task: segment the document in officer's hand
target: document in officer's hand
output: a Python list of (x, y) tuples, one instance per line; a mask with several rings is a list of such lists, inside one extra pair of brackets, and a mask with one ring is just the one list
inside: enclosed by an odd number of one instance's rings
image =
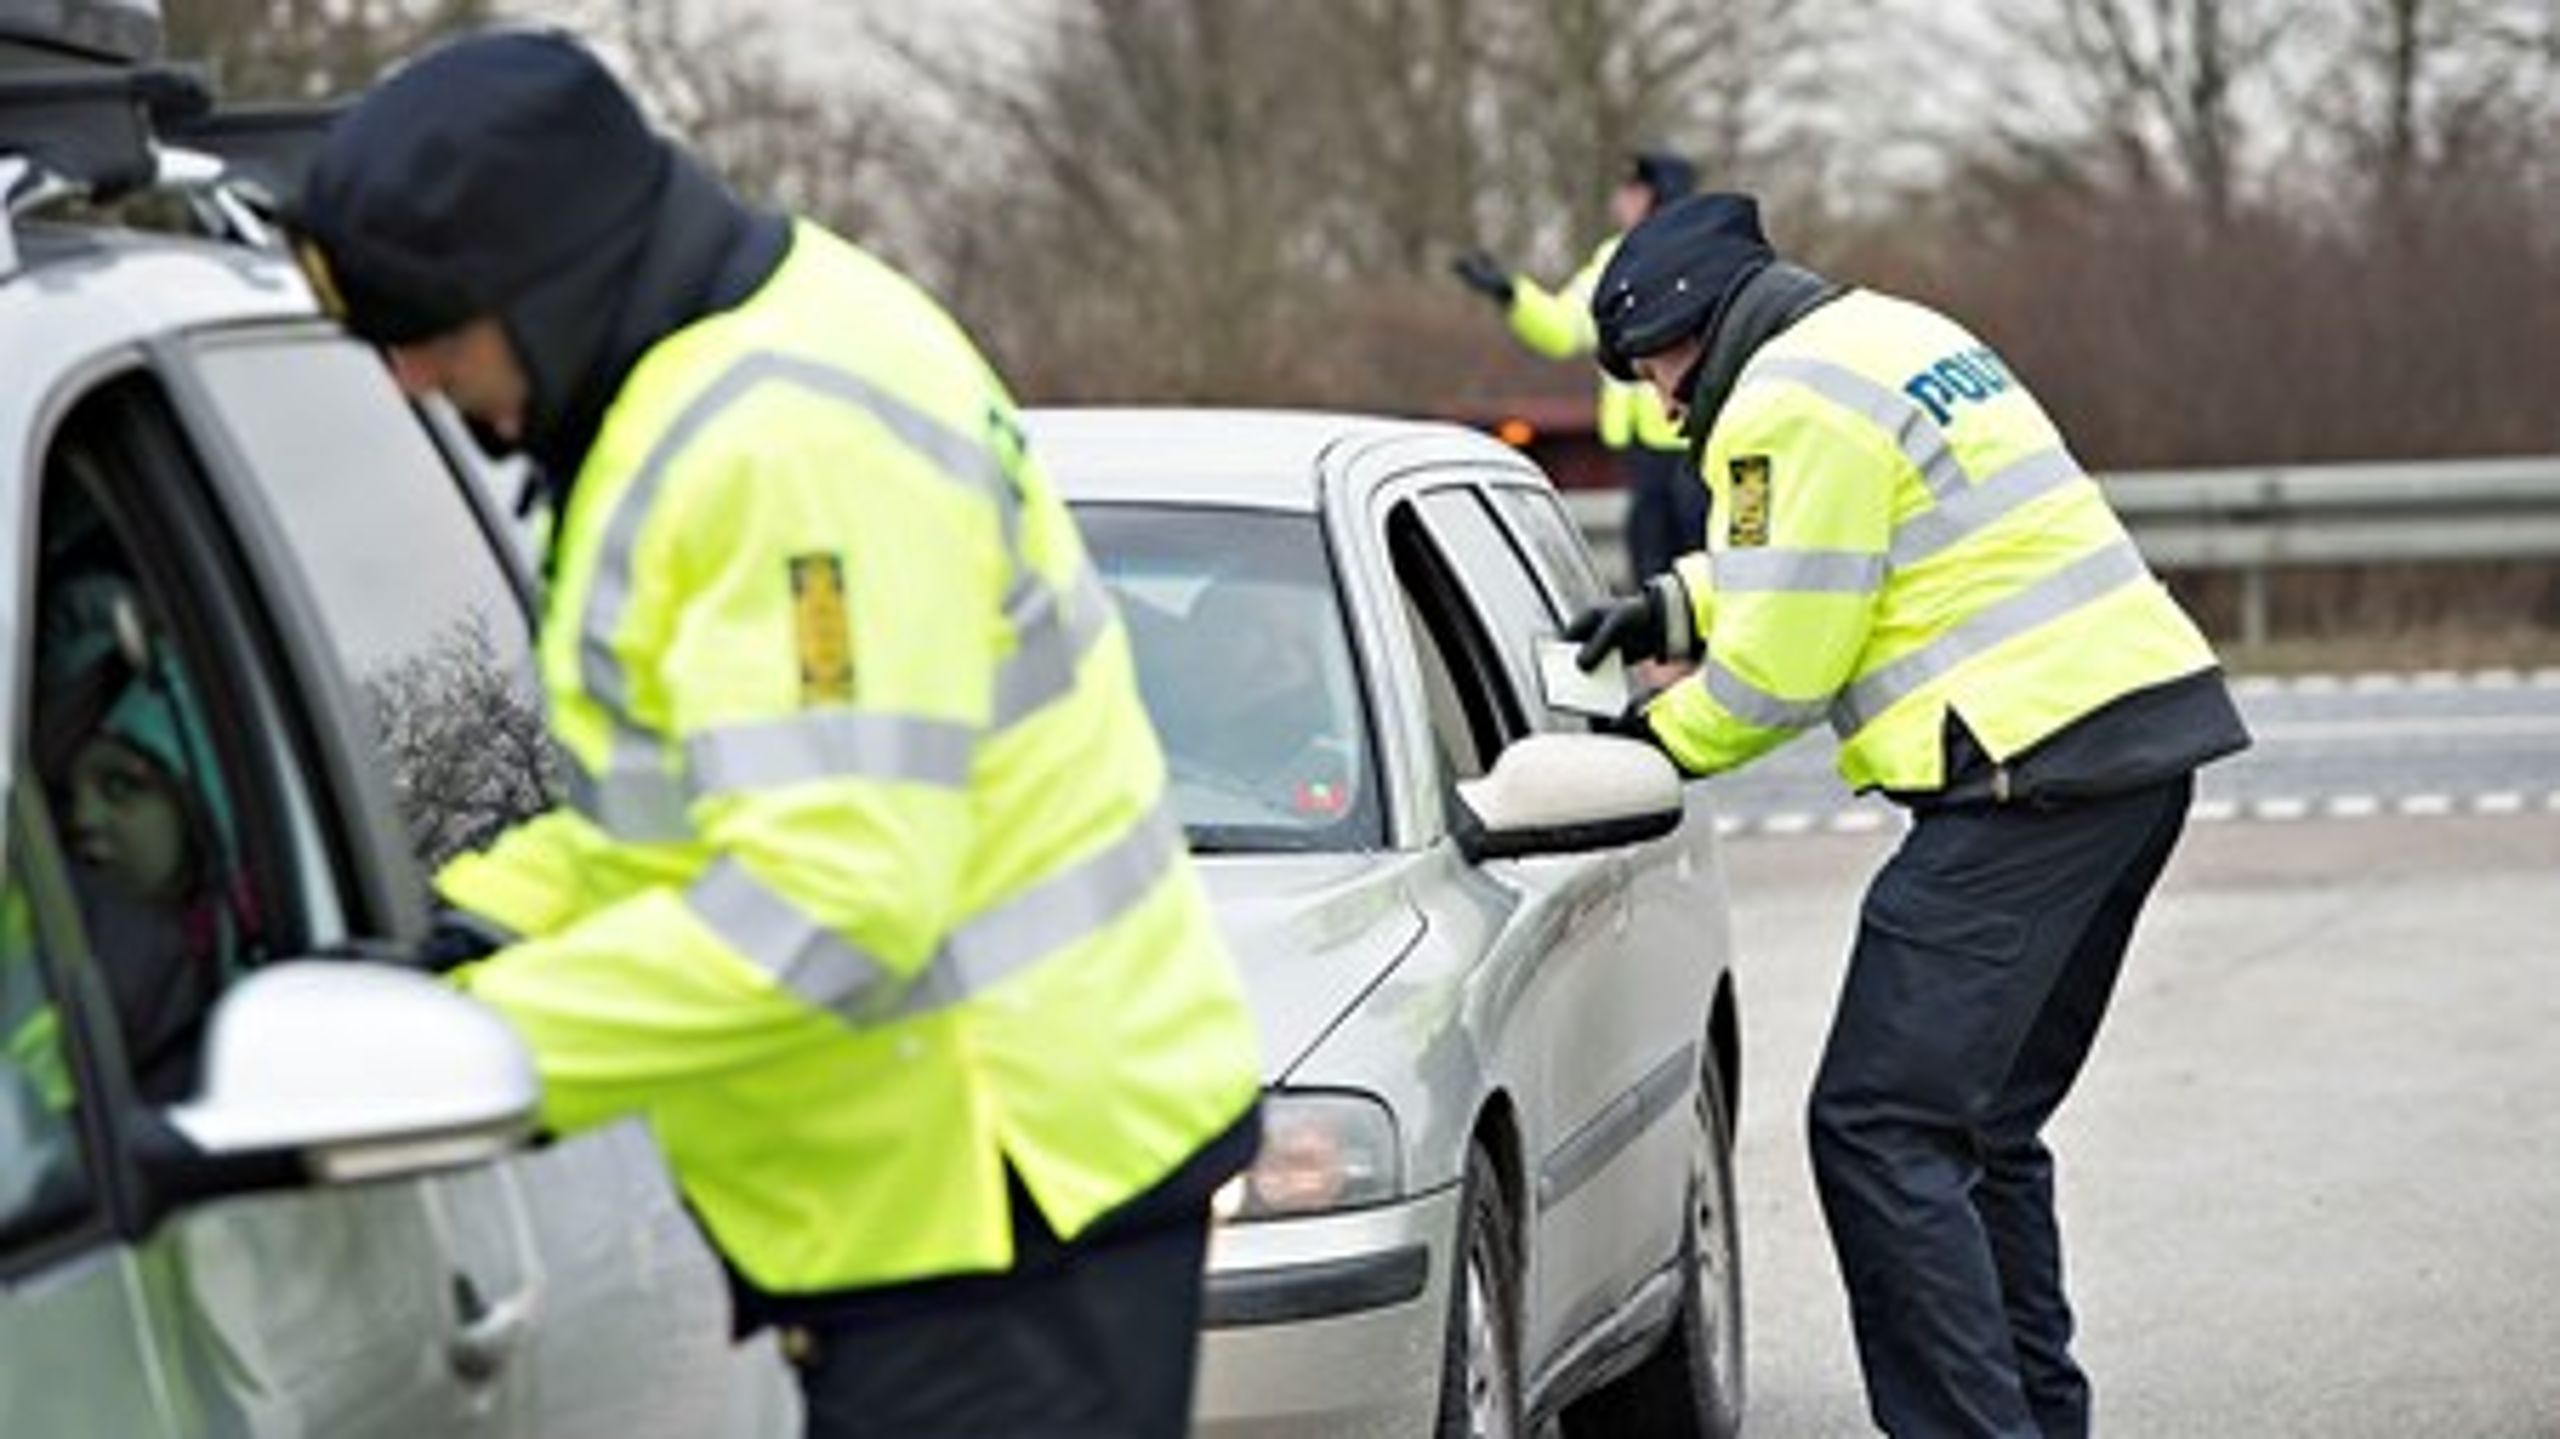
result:
[(1550, 709), (1604, 718), (1616, 718), (1625, 710), (1630, 698), (1628, 680), (1621, 657), (1612, 651), (1595, 670), (1585, 673), (1576, 662), (1577, 643), (1543, 638), (1535, 646), (1537, 666), (1546, 703)]

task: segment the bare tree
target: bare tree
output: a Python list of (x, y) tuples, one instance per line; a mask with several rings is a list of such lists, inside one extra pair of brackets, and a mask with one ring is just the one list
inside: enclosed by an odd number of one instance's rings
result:
[(1502, 61), (1510, 86), (1504, 116), (1542, 183), (1540, 198), (1555, 211), (1579, 217), (1599, 214), (1601, 200), (1635, 148), (1665, 145), (1690, 152), (1710, 184), (1759, 187), (1810, 171), (1821, 140), (1806, 122), (1818, 111), (1835, 36), (1866, 7), (1853, 3), (1791, 3), (1787, 0), (1558, 0), (1514, 7)]
[[(933, 191), (925, 266), (1026, 387), (1048, 397), (1295, 398), (1392, 407), (1448, 398), (1451, 342), (1502, 353), (1508, 345), (1441, 270), (1455, 248), (1486, 243), (1526, 270), (1557, 272), (1579, 261), (1607, 224), (1603, 198), (1638, 145), (1663, 144), (1696, 154), (1714, 180), (1746, 183), (1746, 170), (1811, 175), (1818, 165), (1779, 163), (1812, 147), (1792, 100), (1818, 81), (1821, 25), (1863, 0), (1558, 0), (1334, 0), (1321, 6), (1270, 0), (1064, 0), (1050, 29), (1012, 55), (910, 44), (906, 61), (989, 158)], [(1577, 392), (1589, 382), (1568, 366), (1534, 370)]]
[(547, 729), (540, 696), (503, 661), (487, 614), (476, 613), (444, 630), (430, 646), (372, 673), (366, 680), (380, 742), (417, 854), (430, 872), (460, 852), (483, 847), (512, 823), (542, 810), (557, 793), (561, 762)]
[(2063, 94), (2061, 115), (2033, 105), (1986, 117), (1990, 128), (2014, 153), (2050, 173), (2097, 169), (2101, 186), (2192, 197), (2208, 222), (2228, 222), (2242, 198), (2253, 115), (2282, 100), (2273, 93), (2278, 62), (2303, 15), (2299, 0), (2005, 0), (1998, 12), (2023, 54), (2003, 61), (2018, 76), (2050, 80)]
[(573, 26), (619, 61), (627, 79), (655, 116), (753, 203), (778, 205), (847, 231), (862, 231), (878, 221), (881, 175), (900, 134), (873, 88), (822, 84), (814, 72), (787, 64), (786, 40), (766, 12), (713, 11), (678, 0), (520, 0), (519, 9)]
[(436, 38), (493, 18), (494, 0), (183, 0), (166, 8), (166, 49), (175, 58), (206, 61), (225, 100), (312, 100), (351, 92), (370, 82), (386, 65), (411, 53)]
[(957, 307), (1033, 389), (1070, 397), (1136, 389), (1176, 398), (1236, 397), (1270, 387), (1305, 343), (1304, 285), (1326, 262), (1315, 231), (1339, 162), (1315, 99), (1322, 11), (1282, 0), (1082, 0), (1063, 7), (1027, 58), (908, 48), (906, 63), (967, 122), (986, 154), (975, 168), (939, 173), (935, 262)]
[(2418, 202), (2459, 190), (2491, 190), (2509, 202), (2549, 185), (2554, 173), (2555, 121), (2560, 115), (2551, 90), (2560, 73), (2560, 8), (2540, 0), (2356, 0), (2331, 19), (2335, 48), (2312, 107), (2318, 133), (2331, 138), (2329, 159), (2389, 235), (2407, 225)]

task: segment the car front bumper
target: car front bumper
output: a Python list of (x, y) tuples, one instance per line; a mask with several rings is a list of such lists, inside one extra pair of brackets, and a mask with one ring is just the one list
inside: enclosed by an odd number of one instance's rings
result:
[(1454, 1185), (1402, 1203), (1344, 1214), (1221, 1225), (1212, 1235), (1195, 1421), (1202, 1439), (1280, 1439), (1284, 1436), (1405, 1436), (1429, 1432), (1437, 1409), (1459, 1191)]

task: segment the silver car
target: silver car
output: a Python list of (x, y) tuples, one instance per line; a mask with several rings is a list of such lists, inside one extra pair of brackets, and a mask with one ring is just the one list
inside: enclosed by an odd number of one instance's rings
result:
[(1742, 1383), (1739, 1284), (1729, 1153), (1738, 1050), (1725, 895), (1711, 816), (1658, 753), (1546, 704), (1538, 646), (1601, 591), (1590, 556), (1543, 474), (1515, 451), (1453, 426), (1323, 416), (1220, 412), (1034, 412), (1033, 442), (1067, 492), (1131, 635), (1140, 682), (1166, 745), (1173, 796), (1253, 995), (1266, 1057), (1268, 1134), (1260, 1162), (1224, 1197), (1212, 1252), (1197, 1419), (1204, 1435), (1515, 1435), (1560, 1416), (1568, 1433), (1729, 1436), (1738, 1426)]
[[(541, 722), (529, 692), (489, 676), (522, 652), (525, 590), (503, 560), (500, 519), (462, 479), (463, 450), (395, 393), (378, 358), (323, 323), (294, 266), (256, 242), (257, 221), (204, 155), (181, 154), (140, 125), (150, 89), (98, 50), (155, 28), (147, 0), (0, 7), (0, 514), (0, 603), (12, 640), (0, 663), (7, 812), (0, 833), (0, 1433), (19, 1436), (772, 1436), (796, 1432), (795, 1400), (771, 1351), (732, 1347), (723, 1279), (644, 1131), (630, 1125), (526, 1151), (535, 1082), (522, 1048), (496, 1017), (431, 979), (377, 962), (422, 928), (422, 860), (484, 836), (542, 789)], [(238, 227), (229, 240), (139, 234), (40, 211), (111, 172)], [(36, 21), (81, 20), (77, 47), (48, 45)]]

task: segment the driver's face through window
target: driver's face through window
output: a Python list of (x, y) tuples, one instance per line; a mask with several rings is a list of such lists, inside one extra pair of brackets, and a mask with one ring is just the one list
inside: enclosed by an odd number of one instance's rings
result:
[(74, 861), (95, 873), (105, 887), (129, 903), (174, 905), (183, 901), (205, 861), (204, 849), (193, 834), (177, 776), (140, 749), (102, 728), (82, 741), (70, 760), (65, 786), (65, 836)]

